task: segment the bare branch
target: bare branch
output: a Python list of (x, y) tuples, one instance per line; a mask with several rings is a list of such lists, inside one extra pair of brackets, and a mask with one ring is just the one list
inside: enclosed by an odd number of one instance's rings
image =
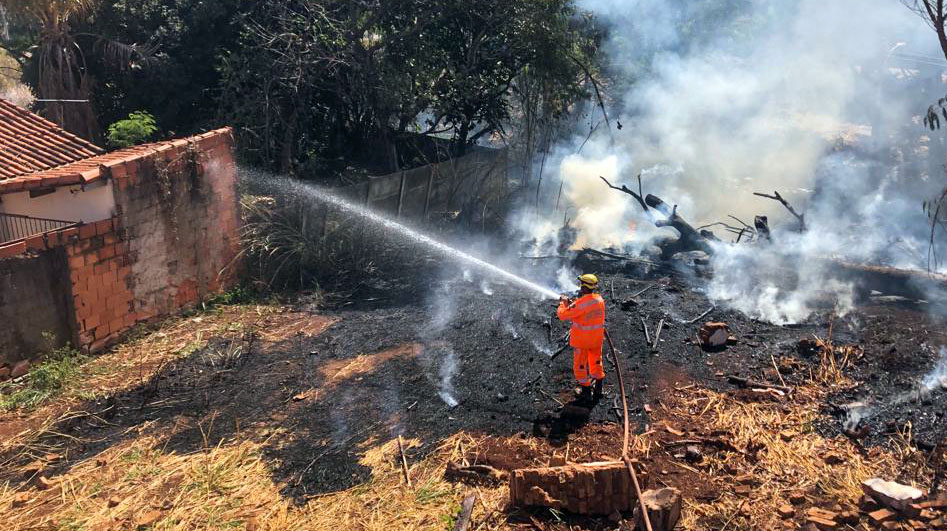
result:
[(638, 203), (642, 206), (643, 210), (647, 212), (649, 208), (640, 192), (641, 186), (640, 174), (638, 175), (639, 189), (639, 193), (636, 193), (628, 188), (624, 184), (620, 187), (613, 186), (609, 181), (602, 176), (600, 177), (605, 183), (609, 188), (623, 192), (630, 195), (636, 199)]
[(804, 214), (800, 214), (780, 195), (778, 191), (774, 191), (773, 195), (770, 195), (762, 193), (754, 193), (754, 195), (778, 201), (800, 222), (800, 231), (805, 231), (807, 228)]

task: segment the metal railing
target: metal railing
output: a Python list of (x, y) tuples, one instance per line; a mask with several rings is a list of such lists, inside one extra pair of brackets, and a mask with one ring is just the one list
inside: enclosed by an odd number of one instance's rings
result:
[(0, 245), (15, 242), (36, 235), (61, 229), (78, 224), (76, 222), (32, 217), (28, 216), (12, 214), (0, 213)]

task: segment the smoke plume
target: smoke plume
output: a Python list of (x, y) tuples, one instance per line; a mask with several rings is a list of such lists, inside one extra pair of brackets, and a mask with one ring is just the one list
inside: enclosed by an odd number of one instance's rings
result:
[[(799, 321), (825, 303), (843, 314), (852, 304), (854, 286), (831, 277), (824, 260), (834, 258), (912, 268), (925, 267), (928, 223), (920, 203), (944, 185), (943, 151), (919, 122), (918, 115), (947, 90), (940, 77), (947, 66), (927, 25), (900, 3), (886, 0), (793, 1), (723, 0), (696, 3), (679, 0), (580, 0), (579, 6), (596, 14), (608, 29), (606, 52), (613, 99), (608, 110), (613, 128), (599, 127), (587, 142), (588, 126), (554, 151), (568, 216), (579, 234), (576, 246), (613, 247), (635, 253), (646, 250), (657, 234), (674, 235), (672, 229), (658, 229), (630, 196), (607, 189), (599, 177), (637, 189), (636, 175), (641, 174), (643, 191), (663, 198), (696, 227), (721, 222), (741, 226), (731, 215), (751, 225), (755, 215), (767, 215), (773, 230), (773, 245), (716, 245), (714, 263), (715, 279), (707, 290), (715, 300), (728, 301), (751, 315), (780, 323)], [(800, 234), (798, 222), (777, 202), (752, 195), (777, 191), (805, 215), (808, 231)], [(528, 223), (534, 238), (552, 238), (562, 219), (549, 217)], [(729, 243), (734, 237), (716, 225), (715, 233)]]

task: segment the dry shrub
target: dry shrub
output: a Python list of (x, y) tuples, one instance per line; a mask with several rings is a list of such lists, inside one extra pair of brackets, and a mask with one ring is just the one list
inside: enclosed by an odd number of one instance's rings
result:
[(392, 238), (385, 230), (354, 216), (296, 199), (246, 195), (242, 200), (244, 223), (243, 231), (244, 253), (257, 280), (269, 289), (304, 289), (329, 285), (336, 289), (355, 289), (365, 279), (387, 270), (407, 267), (419, 260), (417, 249), (396, 238)]

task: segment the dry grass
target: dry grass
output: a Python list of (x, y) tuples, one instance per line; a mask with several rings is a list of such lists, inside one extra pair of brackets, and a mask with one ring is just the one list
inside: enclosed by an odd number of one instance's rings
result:
[[(903, 463), (918, 454), (909, 444), (909, 435), (897, 435), (892, 441), (894, 450), (871, 449), (861, 450), (845, 437), (825, 438), (813, 429), (824, 390), (822, 386), (810, 385), (797, 390), (791, 402), (743, 402), (721, 393), (693, 387), (676, 407), (674, 413), (696, 412), (695, 422), (712, 432), (727, 434), (721, 437), (740, 451), (723, 451), (709, 454), (702, 468), (702, 475), (715, 484), (721, 497), (707, 504), (688, 499), (684, 519), (684, 529), (704, 530), (775, 529), (784, 525), (775, 512), (778, 507), (789, 502), (790, 493), (805, 493), (814, 506), (853, 505), (861, 494), (860, 482), (873, 477), (895, 478), (903, 475)], [(748, 477), (753, 485), (750, 496), (741, 496), (733, 492), (732, 485)], [(916, 470), (916, 479), (927, 478), (928, 470)]]
[[(67, 417), (89, 415), (75, 408), (79, 394), (96, 396), (119, 392), (147, 381), (162, 365), (202, 348), (210, 337), (237, 337), (254, 329), (275, 343), (329, 324), (277, 307), (249, 306), (172, 320), (82, 367), (90, 377), (77, 391), (18, 420), (0, 416), (0, 423), (21, 422), (23, 428), (0, 440), (1, 466), (10, 471), (8, 482), (0, 482), (0, 529), (12, 531), (39, 529), (94, 531), (143, 527), (166, 531), (233, 529), (262, 530), (334, 530), (449, 529), (465, 493), (477, 493), (472, 530), (522, 529), (508, 522), (507, 487), (471, 487), (444, 481), (444, 470), (449, 460), (462, 463), (486, 446), (523, 449), (536, 466), (546, 465), (554, 455), (564, 457), (570, 447), (551, 450), (544, 439), (458, 433), (443, 441), (405, 440), (413, 488), (403, 482), (397, 439), (372, 439), (357, 448), (361, 464), (371, 469), (371, 480), (355, 487), (302, 500), (286, 499), (271, 467), (280, 465), (264, 457), (263, 449), (286, 435), (282, 427), (266, 430), (268, 441), (238, 437), (183, 455), (166, 448), (176, 430), (147, 423), (133, 426), (106, 450), (83, 461), (73, 462), (59, 475), (49, 477), (53, 487), (42, 490), (33, 484), (20, 487), (20, 475), (11, 470), (15, 463), (47, 459), (47, 453), (63, 451), (46, 441), (69, 439), (52, 431)], [(768, 395), (755, 403), (693, 385), (670, 389), (655, 414), (662, 422), (705, 438), (726, 441), (730, 449), (704, 448), (705, 462), (694, 466), (672, 456), (679, 447), (667, 447), (668, 433), (656, 427), (636, 438), (631, 451), (651, 469), (660, 487), (659, 466), (687, 469), (689, 481), (710, 485), (716, 500), (686, 496), (682, 529), (723, 531), (782, 528), (775, 511), (794, 492), (806, 493), (812, 504), (827, 507), (856, 501), (861, 480), (877, 476), (925, 485), (931, 474), (926, 460), (910, 444), (910, 430), (892, 437), (890, 448), (861, 450), (845, 437), (825, 438), (814, 429), (820, 407), (831, 385), (846, 385), (844, 368), (857, 353), (826, 343), (821, 366), (809, 383), (781, 402)], [(329, 381), (350, 379), (374, 367), (372, 360), (358, 357), (325, 369)], [(748, 496), (734, 492), (733, 486), (748, 475), (754, 486)], [(413, 356), (412, 345), (382, 353), (387, 356)], [(567, 528), (553, 519), (544, 524), (551, 531)], [(600, 437), (621, 437), (612, 430)], [(323, 441), (313, 440), (315, 450)]]
[[(396, 440), (365, 446), (360, 463), (373, 469), (370, 482), (341, 492), (315, 497), (301, 506), (283, 498), (261, 453), (263, 444), (237, 441), (188, 455), (163, 452), (161, 439), (149, 436), (109, 449), (96, 457), (74, 464), (49, 490), (27, 490), (26, 502), (8, 486), (0, 489), (0, 507), (17, 507), (5, 513), (5, 530), (18, 531), (29, 529), (132, 529), (141, 526), (167, 531), (200, 529), (309, 530), (316, 531), (346, 529), (377, 530), (448, 529), (466, 488), (443, 481), (444, 466), (449, 459), (459, 459), (465, 444), (473, 444), (472, 438), (461, 433), (443, 442), (431, 456), (410, 466), (413, 488), (404, 485)], [(486, 518), (490, 513), (497, 524), (507, 496), (504, 488), (477, 488), (478, 504), (474, 513), (479, 529), (493, 529)], [(406, 452), (420, 443), (408, 439)]]

